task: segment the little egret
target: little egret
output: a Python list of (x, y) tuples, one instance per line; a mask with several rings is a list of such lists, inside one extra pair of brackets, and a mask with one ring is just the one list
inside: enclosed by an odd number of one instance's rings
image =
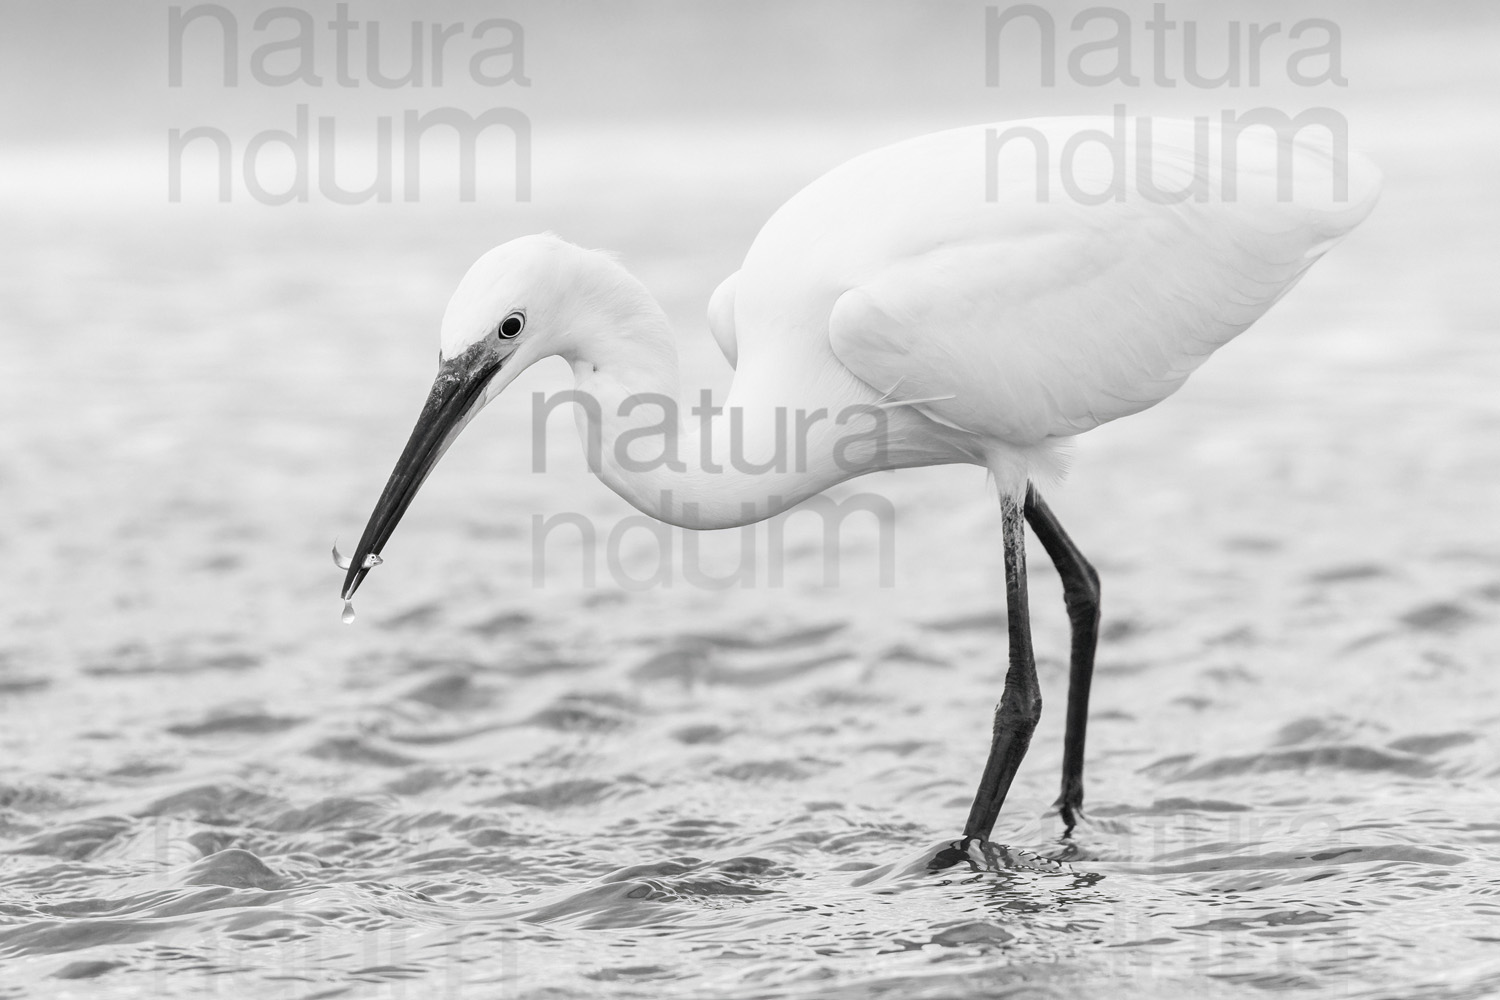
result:
[(1369, 161), (1342, 146), (1270, 128), (1116, 117), (1043, 119), (955, 129), (905, 141), (856, 157), (810, 184), (769, 218), (735, 272), (711, 295), (707, 322), (736, 375), (723, 405), (680, 412), (677, 350), (669, 322), (646, 288), (610, 256), (544, 234), (517, 238), (484, 254), (463, 277), (442, 318), (439, 371), (420, 416), (349, 563), (342, 597), (350, 601), (428, 474), (465, 425), (530, 365), (552, 355), (568, 360), (576, 377), (575, 412), (592, 471), (637, 509), (664, 521), (696, 530), (739, 526), (770, 517), (840, 482), (872, 471), (951, 463), (980, 464), (993, 475), (1002, 511), (1009, 661), (986, 764), (960, 844), (985, 846), (1039, 718), (1041, 703), (1030, 632), (1023, 546), (1028, 522), (1061, 576), (1072, 635), (1060, 814), (1069, 836), (1082, 807), (1085, 728), (1100, 609), (1100, 580), (1037, 490), (1060, 478), (1059, 446), (1074, 435), (1163, 401), (1207, 358), (1266, 311), (1318, 258), (1370, 213), (1381, 179)]

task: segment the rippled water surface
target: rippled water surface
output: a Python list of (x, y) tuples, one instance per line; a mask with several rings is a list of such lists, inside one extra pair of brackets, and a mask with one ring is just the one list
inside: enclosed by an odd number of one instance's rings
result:
[[(537, 371), (476, 422), (433, 477), (360, 596), (357, 624), (342, 626), (330, 542), (351, 547), (425, 392), (442, 302), (471, 257), (502, 238), (541, 227), (621, 251), (680, 326), (690, 385), (728, 382), (700, 320), (709, 293), (785, 190), (703, 190), (519, 209), (436, 212), (188, 209), (150, 214), (8, 210), (0, 280), (6, 359), (0, 378), (0, 996), (984, 997), (1125, 996), (1481, 997), (1500, 991), (1500, 548), (1492, 518), (1500, 484), (1499, 315), (1491, 268), (1493, 151), (1452, 147), (1467, 179), (1442, 183), (1390, 143), (1386, 203), (1278, 308), (1162, 407), (1088, 436), (1053, 506), (1104, 576), (1105, 616), (1089, 754), (1087, 821), (1067, 845), (1050, 810), (1059, 766), (1067, 632), (1056, 578), (1039, 548), (1031, 553), (1036, 641), (1048, 711), (995, 834), (1008, 859), (929, 874), (921, 863), (963, 824), (1005, 664), (998, 512), (977, 470), (921, 470), (850, 484), (893, 502), (894, 577), (881, 582), (881, 532), (850, 522), (831, 582), (817, 524), (704, 538), (692, 557), (720, 574), (754, 552), (753, 586), (710, 590), (685, 577), (685, 535), (653, 536), (583, 468), (567, 419), (555, 420), (546, 474), (534, 474), (529, 392), (567, 385), (562, 366)], [(573, 512), (599, 525), (589, 584), (586, 543), (559, 530), (538, 551), (535, 516)], [(665, 544), (669, 574), (647, 588)]]

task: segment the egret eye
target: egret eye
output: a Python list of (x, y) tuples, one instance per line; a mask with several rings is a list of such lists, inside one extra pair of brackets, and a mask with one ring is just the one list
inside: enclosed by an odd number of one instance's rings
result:
[(498, 336), (503, 339), (513, 339), (521, 333), (525, 323), (524, 313), (514, 312), (505, 317), (502, 321), (497, 331)]

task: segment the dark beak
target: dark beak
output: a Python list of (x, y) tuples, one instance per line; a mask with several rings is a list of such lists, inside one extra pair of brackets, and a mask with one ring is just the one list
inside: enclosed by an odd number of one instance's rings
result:
[(379, 555), (426, 478), (462, 429), (476, 412), (486, 386), (502, 366), (503, 360), (484, 353), (481, 347), (442, 364), (413, 431), (367, 524), (349, 567), (342, 593), (344, 600), (352, 598), (368, 572), (370, 556)]

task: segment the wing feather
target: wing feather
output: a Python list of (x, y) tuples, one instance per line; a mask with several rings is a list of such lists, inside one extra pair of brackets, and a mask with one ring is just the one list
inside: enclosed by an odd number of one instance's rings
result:
[(738, 353), (734, 319), (735, 293), (739, 272), (736, 272), (720, 283), (710, 298), (707, 315), (710, 330), (721, 351), (732, 368), (736, 367)]
[[(1250, 325), (1293, 286), (1311, 264), (1369, 212), (1378, 191), (1378, 173), (1360, 158), (1352, 163), (1363, 189), (1346, 202), (1282, 197), (1277, 181), (1281, 152), (1275, 140), (1241, 141), (1233, 197), (1224, 195), (1222, 163), (1205, 165), (1189, 123), (1160, 123), (1148, 135), (1154, 182), (1164, 191), (1205, 180), (1204, 195), (1174, 202), (1146, 196), (1128, 182), (1124, 197), (1093, 205), (1064, 197), (1036, 198), (1035, 163), (1014, 157), (999, 162), (999, 196), (976, 212), (944, 214), (947, 205), (930, 190), (916, 199), (926, 218), (899, 215), (880, 233), (861, 233), (868, 251), (864, 267), (836, 298), (828, 317), (829, 346), (839, 361), (878, 392), (908, 398), (953, 397), (919, 405), (939, 422), (1019, 445), (1075, 434), (1148, 407), (1169, 396), (1212, 353)], [(1328, 190), (1331, 155), (1315, 145), (1300, 144), (1291, 153), (1293, 191)], [(1109, 183), (1108, 163), (1077, 157), (1069, 180), (1083, 190), (1099, 190)], [(904, 183), (920, 182), (921, 157), (908, 150)], [(1062, 184), (1054, 167), (1052, 191)]]

